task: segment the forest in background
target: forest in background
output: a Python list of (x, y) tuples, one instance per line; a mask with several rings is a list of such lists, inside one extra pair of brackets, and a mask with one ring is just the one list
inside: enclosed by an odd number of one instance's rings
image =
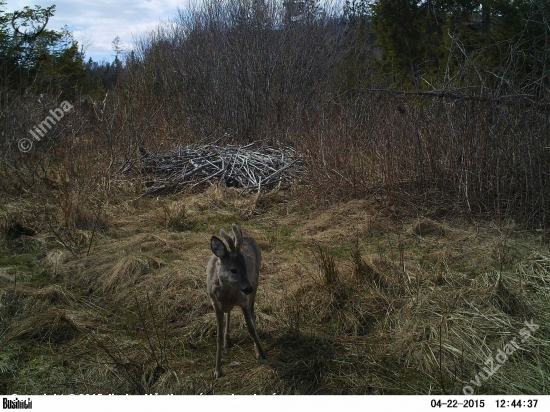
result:
[[(107, 191), (119, 168), (137, 155), (140, 146), (152, 151), (221, 139), (237, 144), (260, 140), (294, 147), (304, 158), (309, 172), (305, 180), (307, 195), (324, 202), (363, 197), (374, 191), (385, 193), (392, 202), (410, 204), (419, 213), (431, 208), (490, 216), (514, 215), (531, 226), (546, 229), (550, 195), (549, 64), (550, 3), (542, 0), (435, 1), (379, 0), (375, 2), (348, 0), (340, 7), (313, 0), (279, 2), (270, 0), (215, 0), (197, 3), (138, 39), (129, 53), (117, 38), (113, 41), (114, 63), (86, 61), (82, 48), (67, 29), (52, 31), (47, 24), (56, 6), (29, 8), (13, 13), (0, 12), (0, 125), (2, 132), (0, 159), (1, 190), (12, 196), (48, 196), (52, 189), (63, 191), (65, 197), (91, 198), (83, 192), (98, 190), (97, 181)], [(66, 100), (74, 108), (63, 120), (50, 122), (40, 142), (29, 134)], [(17, 144), (24, 138), (33, 146), (23, 154)]]

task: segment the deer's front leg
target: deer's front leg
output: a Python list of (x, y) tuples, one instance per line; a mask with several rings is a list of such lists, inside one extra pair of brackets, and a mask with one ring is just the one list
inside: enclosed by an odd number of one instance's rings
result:
[(229, 310), (226, 315), (226, 319), (224, 337), (224, 344), (223, 348), (227, 351), (231, 346), (231, 340), (229, 332), (230, 320), (230, 316), (231, 312)]
[(260, 344), (255, 325), (255, 322), (252, 317), (250, 311), (249, 307), (243, 307), (242, 309), (245, 319), (246, 323), (249, 333), (254, 340), (255, 348), (256, 355), (257, 359), (266, 359), (265, 353)]
[(222, 355), (222, 348), (224, 339), (223, 326), (223, 318), (224, 318), (222, 310), (217, 307), (217, 305), (214, 305), (216, 315), (217, 325), (217, 347), (216, 366), (214, 376), (215, 379), (222, 377), (221, 359)]

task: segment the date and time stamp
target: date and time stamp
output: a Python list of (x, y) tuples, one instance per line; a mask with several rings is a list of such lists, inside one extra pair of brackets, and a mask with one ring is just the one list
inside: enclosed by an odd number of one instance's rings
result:
[(495, 398), (490, 400), (482, 399), (450, 399), (446, 400), (438, 399), (431, 399), (430, 403), (431, 409), (448, 408), (469, 408), (482, 409), (490, 406), (494, 406), (488, 409), (494, 409), (495, 406), (498, 410), (511, 409), (540, 409), (539, 400), (535, 398), (522, 399), (506, 398)]

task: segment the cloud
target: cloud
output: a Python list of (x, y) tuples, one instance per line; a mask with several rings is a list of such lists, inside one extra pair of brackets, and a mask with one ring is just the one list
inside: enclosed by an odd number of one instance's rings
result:
[(127, 49), (131, 49), (134, 36), (155, 28), (160, 23), (176, 16), (178, 7), (181, 7), (181, 0), (168, 0), (164, 1), (156, 0), (139, 0), (135, 1), (125, 0), (120, 1), (106, 0), (85, 1), (81, 0), (51, 0), (47, 1), (35, 0), (28, 1), (18, 0), (9, 2), (5, 7), (6, 13), (21, 9), (26, 6), (33, 8), (37, 5), (48, 7), (55, 3), (56, 11), (47, 28), (58, 30), (67, 25), (70, 30), (81, 44), (91, 43), (86, 50), (86, 57), (92, 57), (95, 61), (112, 60), (114, 56), (111, 43), (115, 37), (119, 36)]

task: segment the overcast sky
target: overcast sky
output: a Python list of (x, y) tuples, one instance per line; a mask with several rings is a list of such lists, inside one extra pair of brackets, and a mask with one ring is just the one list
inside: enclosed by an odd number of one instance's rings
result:
[(112, 0), (96, 0), (92, 1), (74, 0), (51, 0), (47, 1), (37, 0), (26, 1), (20, 0), (8, 0), (5, 9), (6, 13), (22, 9), (26, 6), (40, 5), (45, 8), (55, 4), (56, 8), (54, 16), (49, 22), (47, 28), (55, 30), (59, 30), (66, 25), (80, 44), (90, 44), (86, 50), (86, 59), (91, 57), (96, 61), (106, 60), (111, 62), (114, 58), (111, 42), (118, 35), (126, 47), (130, 49), (134, 36), (153, 28), (159, 23), (176, 16), (178, 7), (183, 8), (189, 2), (185, 0), (124, 0), (120, 1)]

